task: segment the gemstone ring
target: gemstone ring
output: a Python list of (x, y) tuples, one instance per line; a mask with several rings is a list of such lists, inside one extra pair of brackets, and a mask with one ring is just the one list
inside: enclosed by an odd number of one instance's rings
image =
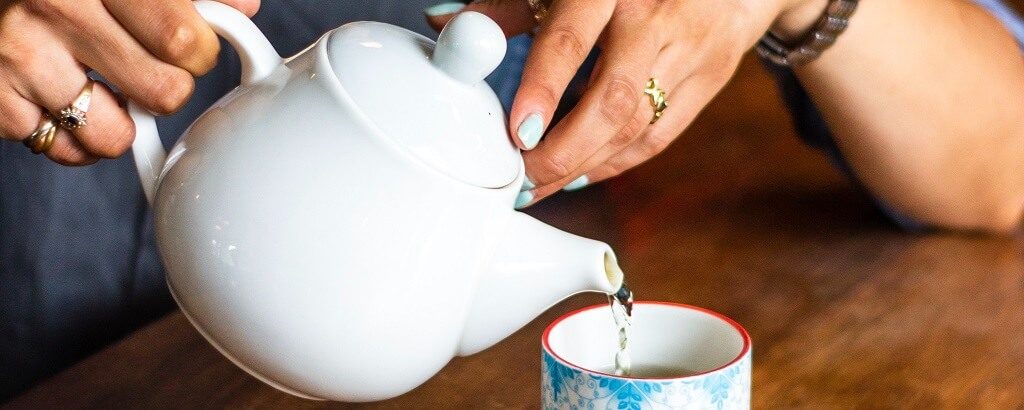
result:
[(89, 79), (79, 95), (72, 103), (71, 105), (61, 110), (57, 116), (56, 119), (61, 127), (70, 130), (79, 129), (87, 124), (87, 112), (89, 108), (92, 93), (95, 82), (94, 80)]

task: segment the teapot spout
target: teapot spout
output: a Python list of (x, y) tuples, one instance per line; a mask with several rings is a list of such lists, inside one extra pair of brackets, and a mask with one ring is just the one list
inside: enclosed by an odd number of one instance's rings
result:
[(485, 267), (468, 313), (458, 354), (462, 356), (470, 355), (489, 347), (516, 331), (556, 303), (574, 294), (590, 291), (611, 294), (619, 290), (623, 281), (623, 274), (611, 249), (607, 244), (561, 231), (520, 212), (515, 212), (489, 266)]

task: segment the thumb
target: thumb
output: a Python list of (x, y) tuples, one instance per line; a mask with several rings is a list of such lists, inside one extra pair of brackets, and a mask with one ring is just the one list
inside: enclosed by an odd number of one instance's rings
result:
[(439, 31), (453, 18), (461, 11), (473, 11), (482, 13), (492, 19), (500, 26), (507, 37), (512, 37), (526, 32), (533, 29), (536, 25), (532, 12), (526, 0), (481, 0), (466, 5), (456, 2), (441, 3), (427, 8), (424, 11), (428, 22), (435, 30)]

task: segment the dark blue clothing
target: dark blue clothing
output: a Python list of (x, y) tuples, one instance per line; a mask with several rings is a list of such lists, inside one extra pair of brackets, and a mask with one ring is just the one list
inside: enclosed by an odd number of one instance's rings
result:
[[(170, 310), (173, 306), (164, 284), (162, 268), (154, 244), (152, 223), (130, 155), (87, 167), (73, 168), (59, 166), (17, 144), (0, 144), (0, 273), (0, 400), (63, 368)], [(254, 20), (284, 57), (298, 52), (327, 31), (349, 21), (366, 20), (387, 21), (433, 37), (421, 14), (429, 0), (381, 1), (375, 0), (319, 1), (315, 0), (264, 0), (261, 10)], [(200, 113), (239, 82), (239, 64), (235, 51), (225, 45), (216, 70), (197, 81), (195, 97), (179, 114), (159, 120), (160, 132), (168, 148)], [(825, 150), (842, 166), (841, 158), (819, 115), (793, 78), (784, 77), (787, 99), (797, 115), (798, 129), (808, 142)], [(488, 79), (507, 107), (514, 95), (531, 40), (525, 35), (512, 39), (504, 64)], [(572, 105), (572, 96), (579, 95), (587, 70), (582, 70), (561, 110)], [(991, 5), (1002, 6), (995, 0), (983, 0)]]

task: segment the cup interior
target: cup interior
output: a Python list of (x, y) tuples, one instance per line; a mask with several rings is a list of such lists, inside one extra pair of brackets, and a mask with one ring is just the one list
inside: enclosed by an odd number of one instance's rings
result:
[[(749, 351), (751, 342), (748, 334), (738, 323), (720, 314), (693, 306), (662, 302), (636, 302), (634, 306), (629, 348), (633, 367), (646, 366), (681, 369), (679, 377), (694, 377), (726, 367), (742, 358)], [(618, 334), (609, 305), (596, 305), (564, 315), (549, 326), (543, 336), (543, 348), (565, 364), (592, 373), (608, 374), (600, 371), (614, 365), (614, 356), (618, 349)]]

